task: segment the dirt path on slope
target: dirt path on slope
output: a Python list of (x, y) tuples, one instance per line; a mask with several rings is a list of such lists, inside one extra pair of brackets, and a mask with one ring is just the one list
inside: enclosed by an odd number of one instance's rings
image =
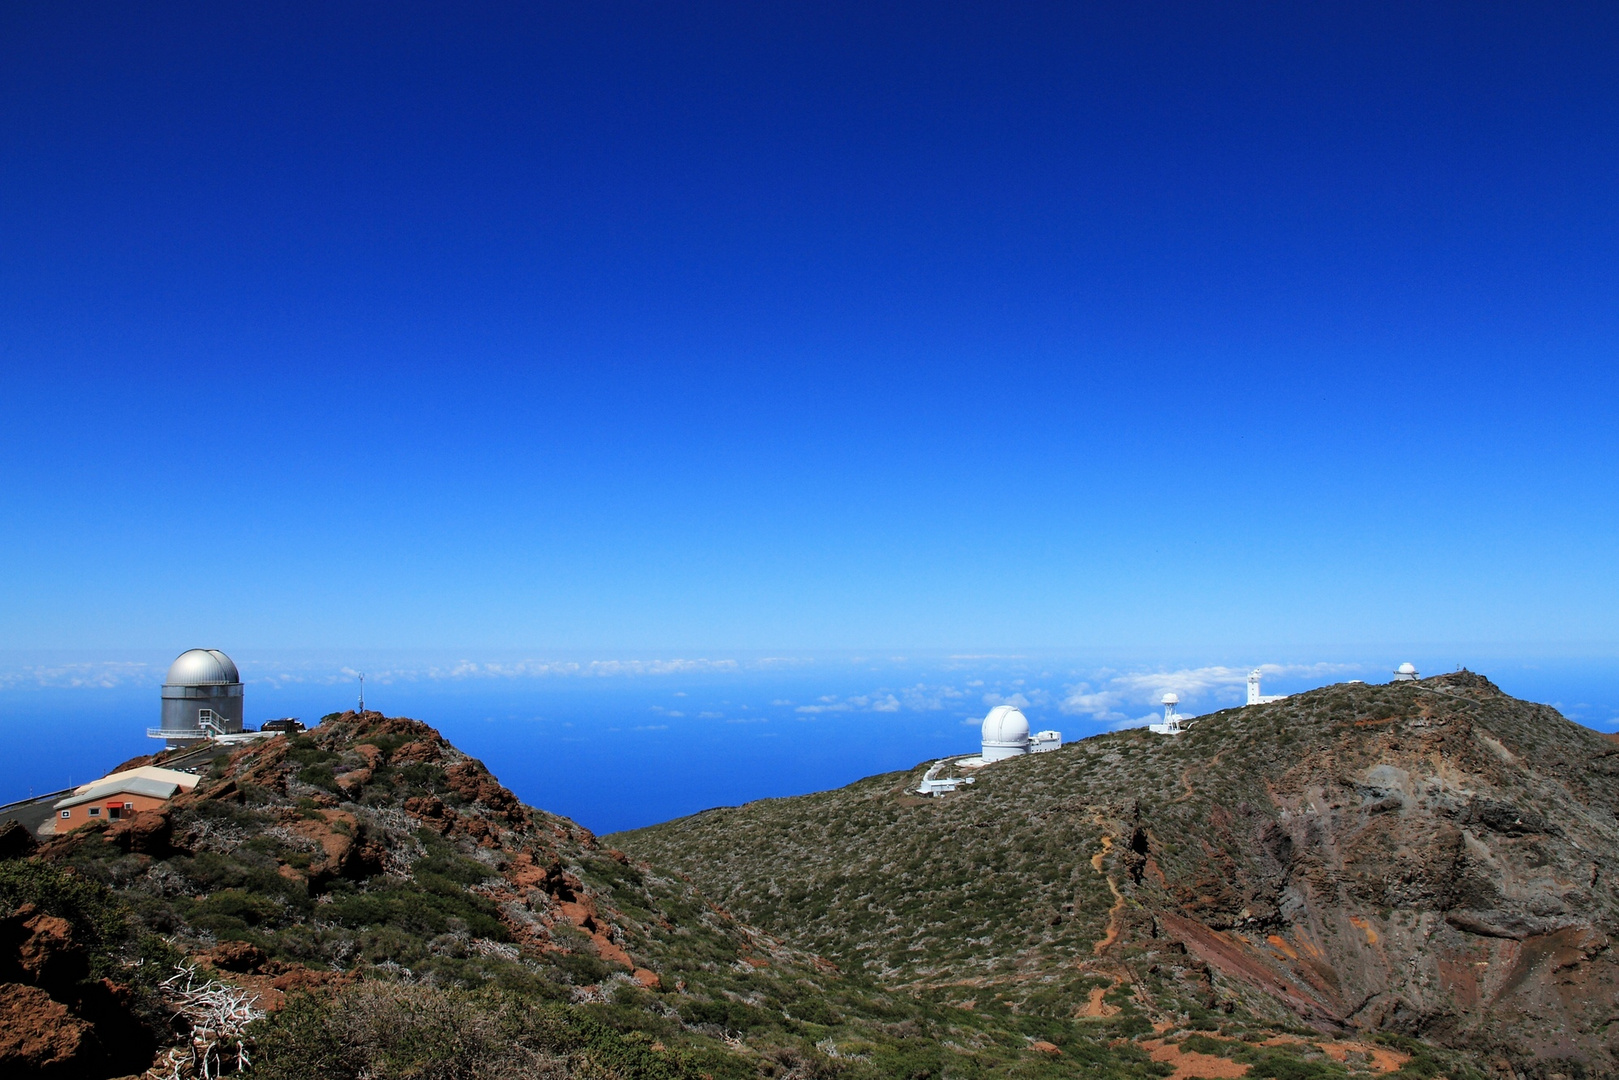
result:
[[(1108, 922), (1104, 936), (1093, 944), (1093, 955), (1100, 955), (1118, 940), (1120, 932), (1119, 925), (1119, 918), (1125, 903), (1125, 897), (1120, 891), (1114, 878), (1105, 872), (1104, 860), (1114, 846), (1113, 837), (1103, 832), (1101, 839), (1101, 849), (1091, 857), (1090, 863), (1097, 873), (1103, 874), (1114, 901), (1109, 911)], [(1093, 818), (1093, 822), (1100, 827), (1105, 828), (1107, 823), (1098, 813)]]
[(1230, 747), (1221, 748), (1206, 764), (1200, 766), (1196, 764), (1188, 765), (1181, 774), (1181, 782), (1185, 790), (1183, 795), (1173, 800), (1171, 804), (1177, 804), (1189, 800), (1196, 793), (1191, 780), (1192, 771), (1197, 768), (1210, 769), (1217, 765), (1222, 757), (1227, 753)]

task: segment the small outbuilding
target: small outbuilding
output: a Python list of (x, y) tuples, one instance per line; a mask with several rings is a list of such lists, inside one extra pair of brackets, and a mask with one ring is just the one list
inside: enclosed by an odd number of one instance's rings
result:
[(57, 831), (70, 830), (97, 820), (116, 820), (141, 811), (159, 808), (181, 789), (171, 782), (139, 777), (99, 785), (87, 792), (58, 801), (54, 806), (57, 813)]
[(76, 788), (74, 794), (55, 803), (56, 818), (54, 823), (56, 832), (67, 831), (95, 821), (116, 820), (144, 810), (159, 808), (176, 794), (193, 789), (201, 779), (193, 774), (155, 766), (144, 766), (114, 773)]

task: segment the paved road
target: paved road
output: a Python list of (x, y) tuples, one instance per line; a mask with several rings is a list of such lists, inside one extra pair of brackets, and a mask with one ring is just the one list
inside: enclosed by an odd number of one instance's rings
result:
[(60, 799), (66, 797), (64, 793), (53, 793), (34, 802), (11, 807), (0, 812), (0, 825), (10, 821), (18, 821), (32, 832), (37, 835), (41, 826), (51, 819), (54, 812), (53, 803)]

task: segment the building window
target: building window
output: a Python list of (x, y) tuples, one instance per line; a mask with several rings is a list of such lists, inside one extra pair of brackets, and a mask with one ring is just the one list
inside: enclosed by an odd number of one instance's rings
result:
[(96, 817), (100, 816), (100, 807), (91, 807), (88, 812), (90, 817)]
[(123, 809), (128, 810), (134, 810), (133, 802), (125, 802), (123, 805)]
[(64, 810), (60, 812), (60, 818), (67, 819), (71, 818), (72, 814), (71, 810)]

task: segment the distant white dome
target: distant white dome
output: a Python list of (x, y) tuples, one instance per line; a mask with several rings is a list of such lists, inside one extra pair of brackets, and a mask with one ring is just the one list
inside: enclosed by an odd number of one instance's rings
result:
[(1412, 663), (1406, 662), (1399, 665), (1397, 669), (1397, 673), (1402, 674), (1416, 674), (1417, 670)]
[(238, 668), (227, 655), (217, 650), (191, 649), (181, 654), (171, 665), (165, 681), (166, 686), (202, 686), (240, 683)]
[(1002, 705), (992, 708), (982, 723), (982, 755), (985, 760), (996, 760), (1028, 752), (1030, 727), (1026, 717), (1018, 708), (1008, 705)]
[(1171, 706), (1178, 704), (1178, 697), (1174, 692), (1164, 693), (1161, 699), (1162, 704)]

